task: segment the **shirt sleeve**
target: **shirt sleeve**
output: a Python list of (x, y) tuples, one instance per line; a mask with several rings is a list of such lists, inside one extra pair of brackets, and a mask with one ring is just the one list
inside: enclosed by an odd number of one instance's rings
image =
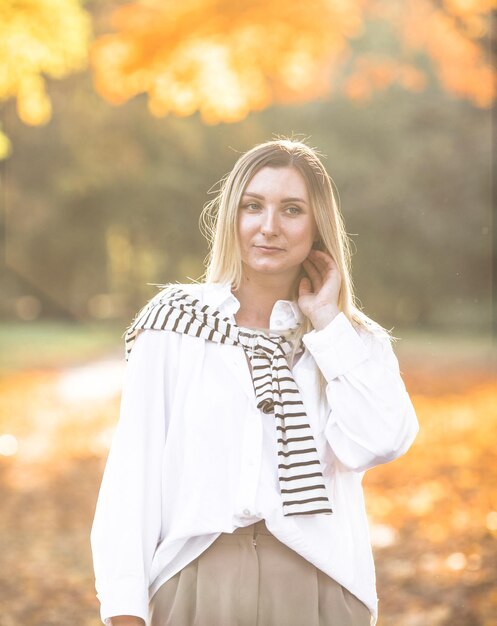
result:
[(401, 376), (398, 361), (387, 334), (371, 333), (365, 330), (360, 334), (341, 311), (326, 327), (318, 331), (314, 330), (304, 335), (303, 341), (316, 362), (327, 382), (326, 393), (329, 411), (325, 429), (325, 436), (337, 459), (349, 469), (360, 472), (379, 464), (391, 461), (405, 453), (413, 442), (419, 430), (419, 426), (415, 411)]
[(128, 615), (141, 617), (147, 624), (149, 597), (148, 593), (150, 565), (159, 540), (161, 525), (161, 472), (166, 433), (165, 362), (167, 333), (146, 330), (139, 333), (125, 368), (121, 398), (119, 421), (115, 429), (100, 488), (91, 533), (91, 544), (96, 583), (97, 596), (101, 604), (100, 613), (104, 624), (111, 616)]

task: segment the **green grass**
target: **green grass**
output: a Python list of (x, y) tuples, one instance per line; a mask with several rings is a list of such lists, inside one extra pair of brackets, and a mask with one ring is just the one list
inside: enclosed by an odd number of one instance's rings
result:
[(79, 324), (47, 321), (23, 323), (18, 322), (0, 323), (0, 344), (3, 348), (0, 352), (0, 373), (21, 369), (40, 368), (47, 369), (69, 366), (114, 353), (118, 356), (124, 355), (123, 338), (124, 326), (118, 322), (104, 323)]
[[(119, 321), (83, 324), (45, 321), (24, 323), (16, 322), (0, 323), (0, 373), (21, 369), (36, 368), (48, 369), (69, 366), (112, 354), (124, 359), (124, 344), (122, 336), (126, 326)], [(497, 368), (497, 340), (492, 341), (488, 334), (464, 334), (460, 332), (444, 333), (414, 329), (395, 329), (394, 335), (401, 339), (393, 343), (395, 352), (407, 365), (409, 360), (425, 359), (435, 361), (481, 365), (492, 364)]]
[(394, 342), (394, 349), (400, 358), (417, 360), (421, 358), (429, 359), (433, 361), (450, 362), (454, 364), (479, 365), (492, 365), (497, 368), (497, 338), (492, 339), (491, 335), (487, 333), (476, 332), (472, 334), (455, 331), (442, 333), (428, 330), (410, 329), (401, 330), (397, 329), (392, 333), (400, 339)]

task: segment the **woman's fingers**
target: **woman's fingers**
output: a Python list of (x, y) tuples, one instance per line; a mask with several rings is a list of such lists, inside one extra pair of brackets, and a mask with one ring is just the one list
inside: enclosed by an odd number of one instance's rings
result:
[(299, 297), (306, 295), (311, 295), (313, 292), (311, 280), (307, 277), (302, 277), (299, 284)]
[(333, 258), (329, 254), (322, 251), (312, 250), (308, 258), (311, 261), (316, 272), (319, 272), (320, 278), (320, 289), (328, 291), (332, 294), (340, 287), (341, 279), (338, 268)]
[(322, 285), (322, 279), (320, 271), (317, 268), (310, 260), (308, 257), (303, 263), (305, 269), (312, 283), (313, 291), (318, 292)]
[[(321, 251), (312, 250), (304, 261), (303, 266), (309, 277), (302, 280), (299, 291), (299, 304), (304, 312), (308, 317), (312, 317), (312, 307), (320, 307), (324, 304), (332, 304), (337, 306), (341, 280), (341, 277), (337, 266), (330, 254)], [(309, 291), (312, 283), (312, 292)]]
[(314, 251), (317, 253), (312, 255), (312, 260), (320, 273), (322, 277), (324, 282), (332, 281), (333, 283), (339, 275), (339, 271), (337, 266), (333, 258), (329, 255), (321, 251)]
[(332, 270), (336, 269), (336, 265), (330, 255), (322, 251), (312, 249), (307, 259), (311, 271), (314, 270), (316, 277), (319, 277), (320, 287), (327, 278), (329, 274)]
[(316, 250), (312, 250), (309, 258), (323, 274), (327, 273), (331, 270), (336, 269), (336, 265), (332, 257), (328, 254), (322, 251)]

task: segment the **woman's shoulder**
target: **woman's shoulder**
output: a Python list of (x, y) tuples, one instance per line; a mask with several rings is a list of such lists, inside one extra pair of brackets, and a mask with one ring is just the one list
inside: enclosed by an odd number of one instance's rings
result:
[(153, 332), (159, 330), (164, 330), (161, 326), (163, 315), (161, 312), (165, 300), (179, 290), (184, 292), (202, 302), (205, 291), (210, 288), (210, 285), (203, 283), (169, 283), (165, 284), (154, 284), (158, 289), (157, 293), (146, 301), (144, 305), (137, 312), (123, 334), (126, 349), (125, 354), (127, 361), (135, 341), (139, 335), (146, 335), (149, 343), (153, 346), (153, 342), (159, 342), (164, 345), (171, 342), (181, 345), (181, 334), (170, 332)]

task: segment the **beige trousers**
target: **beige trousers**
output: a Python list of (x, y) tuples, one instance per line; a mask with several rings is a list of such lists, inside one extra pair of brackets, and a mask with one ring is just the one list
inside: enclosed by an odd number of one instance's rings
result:
[(233, 533), (222, 533), (210, 547), (159, 588), (150, 601), (150, 626), (369, 626), (371, 622), (370, 612), (362, 602), (338, 583), (274, 537), (262, 521), (250, 526), (236, 529)]

